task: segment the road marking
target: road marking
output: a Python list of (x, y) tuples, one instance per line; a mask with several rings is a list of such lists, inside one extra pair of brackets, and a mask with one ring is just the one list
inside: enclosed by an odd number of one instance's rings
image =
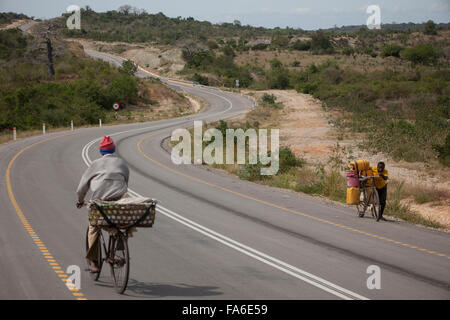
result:
[[(261, 252), (205, 227), (174, 212), (158, 204), (158, 212), (196, 231), (221, 243), (242, 253), (281, 271), (336, 296), (346, 300), (352, 300), (356, 299), (361, 300), (369, 300), (368, 298), (353, 292), (303, 270)], [(88, 167), (92, 162), (89, 156), (89, 148), (100, 139), (95, 139), (84, 146), (82, 153), (82, 157)], [(128, 192), (137, 196), (141, 196), (139, 194), (128, 188)]]
[[(246, 195), (206, 181), (190, 175), (186, 174), (182, 172), (169, 167), (155, 160), (149, 156), (142, 150), (141, 146), (142, 142), (150, 137), (149, 135), (143, 137), (138, 141), (137, 146), (139, 152), (146, 158), (159, 166), (164, 168), (178, 175), (184, 176), (189, 179), (218, 189), (235, 195), (253, 201), (288, 212), (303, 216), (305, 217), (331, 225), (365, 235), (369, 237), (375, 238), (411, 248), (415, 247), (414, 246), (394, 240), (379, 236), (360, 230), (346, 226), (313, 216), (296, 210), (291, 209)], [(450, 256), (425, 249), (418, 249), (422, 251), (438, 256), (442, 256), (446, 257), (450, 259)]]
[[(18, 204), (14, 195), (12, 188), (11, 177), (11, 169), (14, 163), (21, 154), (27, 150), (39, 144), (59, 138), (69, 135), (70, 134), (63, 134), (65, 135), (60, 135), (34, 143), (24, 148), (14, 155), (10, 161), (7, 168), (6, 173), (6, 184), (8, 195), (17, 215), (22, 223), (24, 227), (28, 232), (34, 243), (43, 256), (49, 264), (49, 267), (65, 282), (64, 278), (68, 276), (66, 274), (62, 275), (58, 273), (63, 273), (60, 266), (49, 252), (45, 247), (43, 248), (43, 243), (37, 235), (37, 234), (31, 226)], [(80, 292), (76, 294), (72, 293), (74, 297), (77, 297), (77, 300), (85, 296)], [(50, 263), (50, 258), (52, 260)]]

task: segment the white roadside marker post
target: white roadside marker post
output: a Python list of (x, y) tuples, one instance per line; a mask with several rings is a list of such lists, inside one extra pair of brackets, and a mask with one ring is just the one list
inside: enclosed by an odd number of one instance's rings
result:
[(16, 141), (17, 137), (16, 131), (16, 127), (14, 127), (13, 130), (13, 140)]
[(102, 121), (103, 120), (99, 119), (99, 127), (102, 127)]
[(71, 119), (71, 131), (74, 131), (73, 119), (72, 121)]
[(46, 130), (45, 123), (43, 123), (43, 135), (47, 134), (46, 133)]

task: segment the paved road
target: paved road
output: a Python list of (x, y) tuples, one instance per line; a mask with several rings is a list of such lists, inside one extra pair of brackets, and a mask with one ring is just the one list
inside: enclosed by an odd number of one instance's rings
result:
[[(170, 161), (170, 156), (161, 146), (162, 142), (176, 128), (192, 125), (192, 120), (201, 119), (208, 121), (236, 116), (250, 109), (253, 103), (247, 98), (209, 88), (170, 84), (206, 100), (211, 107), (201, 113), (184, 118), (137, 124), (85, 129), (25, 139), (0, 147), (0, 211), (0, 298), (5, 299), (294, 299), (450, 299), (450, 239), (448, 234), (402, 223), (376, 223), (370, 218), (358, 219), (353, 210), (289, 191), (277, 190), (244, 181), (217, 171), (191, 165), (176, 166)], [(130, 240), (131, 266), (130, 283), (125, 295), (119, 296), (114, 293), (107, 268), (96, 284), (82, 270), (81, 291), (71, 291), (64, 285), (65, 271), (70, 265), (77, 265), (84, 269), (83, 246), (87, 217), (86, 211), (75, 209), (75, 190), (81, 175), (91, 161), (99, 157), (97, 140), (104, 135), (113, 135), (119, 155), (127, 161), (131, 169), (130, 188), (134, 192), (161, 200), (154, 229), (138, 231)], [(367, 289), (367, 267), (377, 265), (381, 271), (381, 289)], [(90, 53), (103, 59), (102, 53)]]

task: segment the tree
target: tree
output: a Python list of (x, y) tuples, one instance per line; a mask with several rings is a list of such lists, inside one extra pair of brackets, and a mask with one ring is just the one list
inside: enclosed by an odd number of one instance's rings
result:
[(133, 76), (136, 72), (138, 68), (136, 64), (131, 60), (127, 60), (123, 62), (121, 67), (120, 70), (121, 72), (131, 76)]
[(128, 5), (124, 5), (120, 7), (119, 8), (119, 12), (124, 14), (127, 15), (129, 14), (132, 9), (132, 6)]
[(436, 24), (431, 20), (430, 20), (425, 24), (424, 33), (424, 34), (429, 35), (436, 35), (437, 33), (436, 28)]
[(313, 52), (320, 53), (332, 53), (333, 51), (333, 47), (331, 42), (329, 38), (325, 33), (321, 31), (317, 31), (316, 33), (312, 35), (311, 48)]

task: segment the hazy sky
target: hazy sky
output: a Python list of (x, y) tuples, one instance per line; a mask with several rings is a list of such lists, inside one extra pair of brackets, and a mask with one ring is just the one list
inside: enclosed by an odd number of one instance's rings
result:
[(450, 0), (340, 0), (310, 0), (306, 1), (294, 0), (224, 0), (220, 1), (214, 0), (92, 0), (86, 1), (82, 0), (0, 0), (0, 12), (11, 11), (25, 14), (39, 18), (48, 18), (59, 16), (68, 6), (73, 4), (83, 7), (88, 5), (96, 11), (102, 12), (110, 10), (115, 10), (122, 5), (127, 4), (143, 9), (150, 13), (162, 12), (169, 17), (193, 17), (199, 20), (206, 20), (214, 23), (240, 21), (244, 25), (249, 24), (254, 26), (275, 27), (290, 27), (308, 29), (329, 28), (335, 26), (365, 24), (368, 16), (365, 11), (368, 5), (376, 4), (381, 7), (381, 23), (402, 22), (425, 22), (430, 19), (436, 22), (450, 22)]

